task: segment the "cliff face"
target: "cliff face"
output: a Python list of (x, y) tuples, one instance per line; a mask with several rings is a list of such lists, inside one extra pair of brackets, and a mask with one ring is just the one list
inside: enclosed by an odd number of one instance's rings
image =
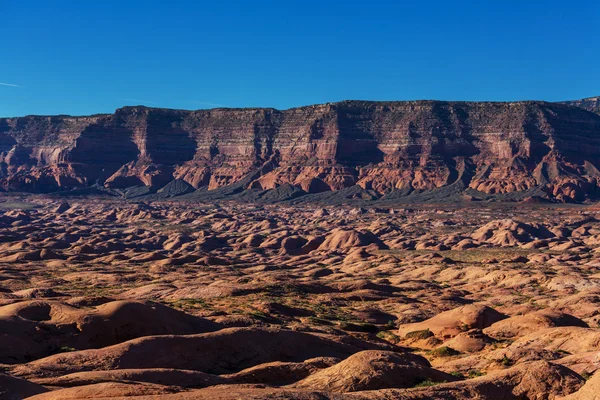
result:
[(569, 101), (563, 103), (566, 104), (579, 107), (595, 113), (600, 115), (600, 96), (596, 97), (592, 97), (579, 100)]
[(129, 107), (117, 110), (115, 114), (84, 117), (31, 117), (0, 119), (0, 186), (7, 190), (48, 191), (99, 184), (111, 189), (145, 185), (159, 188), (176, 179), (182, 180), (197, 188), (206, 187), (210, 190), (234, 183), (261, 167), (263, 172), (247, 185), (246, 189), (273, 189), (288, 183), (310, 193), (337, 190), (356, 185), (377, 193), (427, 191), (461, 182), (467, 188), (489, 194), (508, 193), (539, 188), (550, 197), (561, 200), (581, 200), (599, 195), (600, 180), (600, 116), (579, 107), (556, 103), (534, 102), (495, 103), (417, 101), (411, 102), (380, 102), (347, 101), (278, 111), (274, 109), (221, 109), (190, 111)]

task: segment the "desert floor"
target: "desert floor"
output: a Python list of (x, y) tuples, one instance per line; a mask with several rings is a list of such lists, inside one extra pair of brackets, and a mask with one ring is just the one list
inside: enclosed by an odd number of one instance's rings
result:
[(0, 197), (0, 398), (5, 399), (453, 399), (593, 399), (600, 395), (600, 240), (600, 207), (573, 205), (467, 203), (459, 207), (429, 205), (380, 209), (305, 205), (298, 207), (180, 202), (131, 203), (114, 200), (15, 195)]

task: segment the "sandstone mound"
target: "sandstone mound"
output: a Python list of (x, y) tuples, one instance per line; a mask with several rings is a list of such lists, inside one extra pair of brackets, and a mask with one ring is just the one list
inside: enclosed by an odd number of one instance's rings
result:
[(437, 382), (457, 380), (453, 376), (430, 368), (428, 362), (423, 358), (407, 353), (398, 353), (387, 351), (362, 351), (331, 367), (321, 370), (293, 385), (293, 387), (336, 392), (350, 392), (388, 388), (406, 388), (427, 380)]
[(207, 332), (217, 330), (219, 325), (207, 320), (193, 316), (157, 303), (136, 301), (115, 301), (97, 306), (95, 313), (85, 314), (80, 317), (77, 322), (82, 333), (81, 338), (82, 346), (101, 347), (118, 343), (142, 336), (172, 334), (190, 334)]
[(514, 246), (530, 242), (542, 238), (549, 238), (555, 235), (545, 227), (537, 224), (528, 224), (510, 219), (492, 221), (484, 225), (475, 231), (471, 237), (476, 241), (483, 242), (499, 246)]
[(262, 386), (236, 385), (228, 385), (177, 393), (172, 393), (174, 389), (163, 386), (137, 383), (105, 383), (59, 390), (30, 398), (34, 400), (85, 400), (89, 399), (136, 400), (257, 400), (341, 400), (340, 396), (322, 392), (314, 392), (296, 389), (271, 388)]
[(479, 352), (484, 349), (484, 348), (495, 341), (478, 329), (474, 329), (467, 332), (463, 332), (445, 342), (443, 345), (460, 352), (471, 353)]
[(509, 349), (522, 348), (540, 348), (552, 351), (559, 351), (574, 354), (600, 350), (600, 331), (592, 328), (572, 327), (558, 327), (554, 328), (549, 328), (537, 331), (524, 336), (518, 339), (511, 344)]
[(511, 317), (497, 322), (484, 330), (486, 334), (497, 339), (512, 339), (526, 335), (546, 328), (571, 326), (588, 328), (587, 324), (583, 321), (571, 315), (551, 310), (541, 310), (533, 313)]
[(330, 367), (340, 361), (338, 358), (330, 357), (317, 357), (319, 358), (310, 359), (303, 362), (273, 362), (261, 364), (253, 367), (248, 368), (236, 373), (220, 376), (228, 382), (235, 383), (254, 383), (267, 384), (273, 386), (279, 386), (291, 384), (300, 380), (324, 368)]
[(402, 337), (411, 336), (412, 332), (429, 331), (434, 335), (441, 338), (451, 338), (465, 331), (472, 329), (483, 329), (507, 317), (506, 316), (486, 306), (474, 304), (464, 306), (438, 314), (438, 315), (422, 322), (401, 325), (398, 330), (398, 335)]
[(350, 399), (414, 399), (443, 400), (451, 399), (456, 400), (468, 400), (472, 399), (487, 400), (514, 399), (551, 399), (574, 392), (583, 385), (584, 380), (567, 368), (542, 361), (538, 361), (524, 364), (476, 378), (462, 381), (446, 383), (426, 388), (398, 390), (386, 390), (356, 393), (356, 396), (349, 396)]
[(42, 386), (25, 380), (13, 377), (0, 373), (0, 398), (4, 400), (19, 400), (42, 393), (49, 391)]
[(194, 370), (214, 374), (230, 373), (259, 364), (276, 361), (300, 361), (321, 356), (344, 358), (361, 350), (378, 348), (376, 345), (347, 337), (341, 338), (334, 336), (264, 328), (227, 328), (220, 331), (196, 335), (166, 336), (148, 336), (101, 349), (85, 350), (59, 354), (14, 367), (13, 371), (19, 376), (46, 377), (57, 376), (82, 371), (106, 370), (115, 369), (164, 368)]
[(335, 250), (346, 251), (358, 247), (370, 246), (371, 245), (379, 249), (385, 249), (387, 247), (379, 238), (369, 231), (362, 232), (357, 230), (336, 228), (331, 231), (326, 237), (323, 243), (318, 248), (318, 250), (329, 251), (337, 251)]
[(558, 398), (576, 392), (573, 396), (567, 396), (568, 400), (582, 400), (595, 399), (596, 380), (592, 378), (588, 383), (588, 389), (583, 385), (585, 380), (566, 368), (542, 361), (524, 364), (476, 378), (411, 389), (391, 389), (369, 390), (355, 392), (335, 393), (299, 388), (270, 388), (262, 386), (234, 385), (219, 386), (171, 394), (172, 389), (166, 386), (129, 382), (118, 382), (104, 383), (54, 391), (32, 397), (32, 400), (86, 399), (93, 398), (144, 400), (236, 400), (240, 399), (307, 400), (384, 400), (395, 399), (462, 400), (537, 399), (541, 400)]
[(0, 307), (0, 331), (3, 335), (3, 339), (0, 343), (0, 360), (9, 363), (47, 356), (63, 347), (81, 349), (111, 345), (138, 337), (162, 334), (192, 334), (218, 330), (218, 325), (207, 320), (184, 313), (156, 303), (132, 301), (115, 301), (103, 304), (93, 309), (81, 309), (55, 301), (32, 300), (20, 302)]
[(52, 391), (30, 397), (33, 400), (75, 400), (98, 399), (132, 399), (130, 400), (139, 399), (139, 396), (151, 396), (152, 399), (160, 398), (164, 395), (175, 393), (177, 390), (167, 386), (146, 383), (130, 382), (106, 382), (101, 383)]
[(108, 371), (98, 371), (80, 372), (53, 378), (37, 379), (36, 383), (44, 386), (61, 387), (71, 387), (89, 385), (106, 382), (119, 382), (124, 381), (149, 383), (170, 386), (174, 386), (196, 388), (200, 388), (224, 383), (225, 381), (217, 376), (208, 374), (198, 371), (156, 368), (157, 369), (124, 369)]
[(576, 392), (564, 397), (559, 398), (559, 400), (596, 400), (600, 398), (600, 372), (596, 372), (585, 384), (583, 387)]

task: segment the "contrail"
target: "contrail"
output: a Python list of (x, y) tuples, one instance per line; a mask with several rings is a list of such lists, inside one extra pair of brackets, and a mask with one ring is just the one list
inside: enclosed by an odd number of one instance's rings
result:
[(0, 86), (16, 87), (22, 87), (19, 85), (7, 83), (4, 83), (0, 82)]

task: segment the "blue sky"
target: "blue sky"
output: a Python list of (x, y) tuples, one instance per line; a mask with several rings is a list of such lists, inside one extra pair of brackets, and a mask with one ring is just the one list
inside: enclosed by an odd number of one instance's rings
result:
[(497, 100), (538, 99), (552, 101), (600, 95), (600, 1), (515, 0), (443, 1), (334, 1), (320, 0), (238, 1), (136, 0), (68, 1), (0, 0), (0, 117), (33, 114), (83, 114), (111, 112), (120, 106), (142, 104), (150, 106), (190, 109), (257, 106), (282, 108), (347, 99), (390, 100), (432, 99), (453, 100)]

